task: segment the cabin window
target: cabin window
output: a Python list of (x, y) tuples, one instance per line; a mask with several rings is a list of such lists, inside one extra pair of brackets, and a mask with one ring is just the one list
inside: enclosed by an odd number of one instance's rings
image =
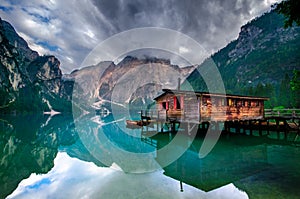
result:
[(242, 106), (245, 107), (247, 102), (244, 100), (242, 100)]
[(217, 106), (221, 106), (222, 102), (221, 103), (221, 99), (217, 98), (216, 101)]
[(163, 109), (167, 110), (169, 107), (169, 103), (167, 102), (162, 102), (161, 104)]
[(215, 105), (220, 106), (224, 106), (225, 104), (225, 99), (223, 98), (215, 98)]
[(242, 101), (238, 100), (236, 100), (236, 105), (237, 107), (241, 107), (242, 105)]
[(203, 96), (203, 100), (202, 103), (203, 101), (203, 106), (207, 106), (208, 100), (208, 98), (204, 97)]
[(180, 96), (180, 108), (182, 108), (183, 110), (184, 106), (184, 97), (182, 96)]
[(214, 98), (213, 99), (212, 97), (211, 102), (214, 106), (216, 103), (216, 99)]
[(237, 100), (233, 99), (228, 99), (228, 106), (237, 106)]
[(206, 98), (205, 103), (206, 101), (206, 105), (211, 105), (212, 103), (212, 99), (210, 98)]
[(260, 106), (260, 102), (258, 101), (256, 101), (256, 107), (259, 107)]
[(162, 109), (166, 109), (166, 102), (162, 102), (161, 105), (162, 105)]
[(235, 98), (233, 101), (235, 107), (237, 107), (238, 103), (238, 102)]
[(174, 110), (181, 109), (180, 100), (179, 101), (178, 97), (174, 96), (173, 100), (174, 106)]
[(228, 106), (233, 106), (233, 100), (232, 99), (228, 99)]
[(181, 107), (180, 98), (176, 97), (177, 105), (177, 109), (181, 109)]
[(225, 106), (225, 99), (221, 99), (221, 106)]

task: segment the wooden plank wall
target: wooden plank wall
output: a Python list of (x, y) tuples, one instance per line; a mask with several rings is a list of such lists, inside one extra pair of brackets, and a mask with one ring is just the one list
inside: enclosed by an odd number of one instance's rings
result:
[[(168, 118), (175, 118), (179, 120), (206, 121), (218, 121), (241, 120), (260, 119), (264, 117), (264, 110), (263, 101), (253, 100), (246, 99), (244, 103), (242, 99), (230, 99), (233, 100), (238, 100), (234, 103), (229, 103), (230, 98), (212, 98), (192, 95), (177, 95), (178, 99), (182, 99), (180, 98), (183, 97), (183, 105), (182, 103), (180, 109), (174, 109), (174, 95), (168, 94), (162, 98), (157, 101), (157, 111), (160, 112), (160, 117), (167, 114)], [(162, 109), (160, 103), (167, 101), (168, 103), (168, 111)]]

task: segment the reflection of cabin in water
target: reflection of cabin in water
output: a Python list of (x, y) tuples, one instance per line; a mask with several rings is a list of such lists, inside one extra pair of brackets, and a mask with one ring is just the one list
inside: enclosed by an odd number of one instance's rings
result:
[[(184, 183), (195, 187), (205, 191), (210, 191), (215, 189), (246, 178), (264, 170), (268, 167), (268, 153), (267, 146), (261, 143), (258, 137), (244, 137), (246, 145), (239, 145), (233, 144), (241, 142), (240, 137), (230, 137), (230, 139), (225, 138), (220, 140), (215, 146), (213, 151), (204, 158), (199, 158), (199, 152), (203, 142), (201, 139), (196, 139), (191, 142), (191, 139), (187, 136), (181, 136), (179, 141), (174, 148), (182, 148), (187, 149), (179, 158), (164, 168), (164, 175), (165, 175)], [(170, 146), (170, 140), (165, 138), (170, 136), (161, 134), (146, 139), (151, 139), (157, 148), (156, 161), (160, 164), (166, 160), (166, 153), (161, 150), (158, 150), (166, 146)]]
[(155, 98), (157, 106), (156, 108), (160, 119), (171, 119), (181, 121), (199, 122), (212, 121), (246, 120), (261, 119), (264, 117), (264, 101), (269, 99), (268, 98), (247, 96), (233, 95), (221, 94), (202, 92), (197, 92), (178, 90), (163, 89), (163, 93)]

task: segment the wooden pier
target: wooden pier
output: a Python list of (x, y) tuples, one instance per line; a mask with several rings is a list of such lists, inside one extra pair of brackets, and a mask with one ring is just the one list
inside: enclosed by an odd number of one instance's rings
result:
[[(170, 118), (159, 117), (160, 115), (155, 110), (141, 111), (141, 120), (150, 124), (145, 126), (142, 129), (143, 133), (150, 137), (158, 133), (167, 133), (188, 132), (191, 127), (196, 125), (198, 135), (202, 135), (206, 133), (209, 127), (215, 131), (222, 131), (223, 134), (240, 134), (260, 136), (272, 135), (278, 139), (288, 140), (288, 134), (293, 133), (294, 137), (289, 139), (289, 141), (300, 141), (300, 109), (283, 109), (279, 115), (277, 111), (275, 115), (268, 114), (264, 117), (259, 119), (227, 120), (210, 121), (180, 120), (177, 118), (168, 117)], [(287, 112), (292, 113), (287, 115)]]

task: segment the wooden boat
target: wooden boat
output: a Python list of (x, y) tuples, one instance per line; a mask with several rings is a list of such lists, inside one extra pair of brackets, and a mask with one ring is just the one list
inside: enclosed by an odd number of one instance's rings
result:
[(132, 128), (141, 128), (143, 126), (143, 122), (140, 120), (137, 121), (133, 120), (126, 120), (127, 127)]

